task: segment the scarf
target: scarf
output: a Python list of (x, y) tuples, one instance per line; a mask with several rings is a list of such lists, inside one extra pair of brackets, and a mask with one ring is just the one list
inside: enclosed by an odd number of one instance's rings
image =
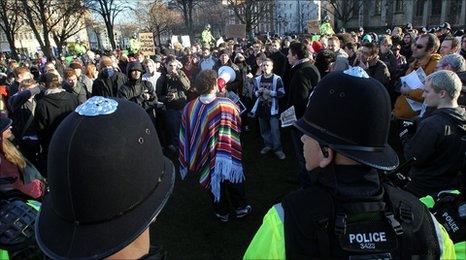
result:
[(186, 105), (183, 111), (182, 117), (182, 121), (179, 134), (179, 151), (180, 173), (183, 180), (188, 173), (194, 173), (200, 175), (199, 183), (206, 188), (210, 188), (216, 202), (220, 201), (220, 184), (224, 181), (229, 181), (233, 183), (241, 183), (244, 179), (243, 168), (241, 163), (242, 153), (240, 140), (241, 118), (237, 106), (227, 98), (216, 98), (210, 103), (203, 103), (199, 97)]

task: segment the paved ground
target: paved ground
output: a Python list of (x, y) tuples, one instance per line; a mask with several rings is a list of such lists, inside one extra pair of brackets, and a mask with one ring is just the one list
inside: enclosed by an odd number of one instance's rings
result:
[(214, 218), (209, 195), (198, 183), (198, 176), (191, 175), (183, 181), (177, 176), (174, 193), (165, 208), (159, 216), (156, 222), (151, 228), (151, 239), (161, 245), (167, 250), (169, 259), (240, 259), (244, 253), (251, 239), (262, 222), (262, 218), (270, 207), (280, 201), (282, 197), (297, 187), (296, 176), (296, 163), (293, 157), (291, 140), (287, 129), (281, 134), (287, 159), (279, 161), (272, 152), (264, 156), (259, 153), (261, 147), (261, 140), (256, 131), (244, 133), (242, 137), (243, 151), (243, 164), (245, 168), (247, 196), (253, 207), (253, 213), (244, 219), (234, 219), (227, 223), (221, 223)]

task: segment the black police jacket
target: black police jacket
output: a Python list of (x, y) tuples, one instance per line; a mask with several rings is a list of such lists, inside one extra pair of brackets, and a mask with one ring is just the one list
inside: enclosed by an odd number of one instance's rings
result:
[(366, 259), (377, 258), (383, 258), (389, 254), (394, 258), (409, 259), (414, 255), (423, 256), (440, 256), (440, 248), (431, 214), (416, 198), (409, 193), (389, 185), (381, 185), (376, 171), (365, 166), (335, 166), (331, 165), (325, 169), (319, 169), (319, 176), (315, 186), (289, 194), (282, 202), (285, 217), (284, 224), (285, 248), (287, 259), (307, 259), (311, 258), (326, 259), (347, 259), (351, 256), (370, 256)]

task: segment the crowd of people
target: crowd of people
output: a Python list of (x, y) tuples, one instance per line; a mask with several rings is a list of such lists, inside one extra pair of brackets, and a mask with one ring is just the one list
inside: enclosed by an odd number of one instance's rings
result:
[[(271, 208), (244, 258), (292, 258), (319, 254), (323, 256), (361, 254), (364, 250), (347, 245), (344, 250), (328, 251), (321, 243), (334, 245), (334, 237), (322, 241), (312, 236), (323, 231), (303, 229), (314, 215), (330, 211), (322, 205), (320, 212), (302, 210), (303, 203), (312, 205), (317, 197), (327, 201), (328, 195), (316, 187), (325, 187), (338, 197), (378, 200), (388, 197), (393, 201), (403, 201), (413, 209), (411, 214), (429, 216), (429, 212), (417, 208), (415, 198), (434, 197), (444, 190), (464, 190), (464, 169), (466, 145), (466, 113), (463, 107), (466, 103), (466, 36), (461, 30), (454, 33), (447, 22), (435, 31), (417, 30), (410, 25), (390, 29), (385, 34), (367, 33), (361, 28), (354, 32), (343, 32), (333, 35), (282, 37), (257, 37), (251, 42), (244, 39), (228, 39), (214, 46), (195, 44), (184, 49), (177, 46), (159, 49), (156, 55), (146, 57), (139, 53), (128, 55), (121, 51), (108, 52), (97, 55), (91, 52), (68, 63), (63, 59), (12, 60), (1, 55), (0, 94), (2, 145), (0, 152), (0, 177), (14, 177), (14, 183), (0, 185), (0, 191), (19, 190), (24, 196), (40, 200), (46, 191), (48, 177), (54, 178), (50, 185), (52, 201), (60, 206), (53, 217), (47, 212), (53, 205), (47, 200), (38, 232), (45, 232), (58, 217), (64, 229), (71, 232), (72, 225), (65, 225), (66, 220), (97, 222), (111, 219), (95, 216), (83, 209), (81, 216), (67, 212), (68, 203), (83, 205), (92, 198), (70, 196), (69, 201), (62, 201), (67, 192), (56, 185), (72, 186), (75, 181), (79, 191), (105, 195), (119, 192), (82, 187), (83, 174), (97, 183), (104, 183), (105, 176), (95, 177), (100, 170), (116, 172), (115, 183), (125, 183), (124, 170), (108, 165), (112, 160), (117, 165), (143, 154), (146, 161), (140, 158), (131, 164), (135, 169), (148, 170), (144, 165), (148, 162), (168, 163), (153, 156), (164, 154), (176, 160), (183, 178), (190, 172), (200, 176), (199, 183), (211, 193), (214, 215), (220, 222), (228, 222), (232, 216), (242, 218), (251, 213), (253, 206), (248, 202), (243, 183), (245, 179), (241, 159), (243, 147), (249, 145), (241, 141), (241, 132), (257, 131), (264, 145), (256, 152), (263, 155), (273, 152), (278, 161), (289, 157), (296, 158), (300, 191)], [(422, 222), (417, 221), (397, 223), (410, 233), (402, 238), (416, 244), (416, 248), (402, 247), (403, 254), (429, 254), (446, 256), (450, 242), (444, 229), (433, 219)], [(64, 247), (47, 235), (41, 233), (38, 237), (40, 246), (49, 257), (84, 257), (78, 247), (65, 251), (65, 247), (85, 242), (83, 233)], [(382, 184), (377, 173), (393, 171), (398, 165), (398, 158), (412, 162), (404, 173), (412, 179), (399, 192)], [(118, 137), (115, 128), (126, 128), (136, 131), (130, 135), (143, 146), (157, 132), (156, 148), (138, 148), (124, 137)], [(88, 249), (93, 256), (106, 257), (124, 248), (110, 242)], [(280, 114), (291, 107), (297, 120), (290, 128), (290, 136), (283, 137)], [(132, 202), (139, 208), (142, 197), (117, 197), (126, 202), (116, 214), (126, 214)], [(128, 232), (122, 235), (148, 239), (146, 232), (150, 222), (144, 220), (136, 233)], [(419, 76), (422, 84), (418, 89), (408, 85), (403, 77), (414, 73)], [(155, 178), (144, 175), (133, 182), (143, 186), (148, 197), (152, 198), (151, 188), (141, 184)], [(282, 146), (282, 138), (293, 141), (293, 153), (285, 154)], [(92, 161), (90, 172), (75, 169), (83, 162), (82, 157)], [(348, 225), (349, 239), (357, 229), (345, 214), (342, 224)], [(166, 200), (162, 200), (155, 211), (137, 216), (141, 218), (154, 218)], [(396, 252), (392, 244), (388, 243), (372, 252)], [(218, 75), (225, 65), (234, 73), (226, 80)], [(94, 123), (92, 116), (103, 119), (105, 115), (113, 115), (103, 123)], [(118, 149), (132, 151), (115, 154), (115, 158), (104, 156)], [(77, 179), (66, 180), (56, 175), (64, 173)], [(393, 224), (396, 234), (387, 233), (387, 240), (400, 235)], [(159, 176), (163, 176), (164, 170), (152, 165)], [(412, 230), (414, 223), (424, 226), (423, 230)], [(430, 241), (414, 242), (416, 236), (424, 237)], [(444, 244), (431, 245), (442, 235)], [(319, 244), (306, 249), (304, 241)], [(85, 151), (95, 153), (96, 158), (88, 158)], [(293, 223), (283, 219), (284, 215), (293, 217)], [(370, 226), (365, 232), (375, 232), (376, 227)], [(397, 204), (385, 213), (400, 209)], [(163, 185), (165, 195), (172, 190)], [(385, 214), (390, 223), (396, 220)], [(146, 132), (139, 135), (139, 126)]]

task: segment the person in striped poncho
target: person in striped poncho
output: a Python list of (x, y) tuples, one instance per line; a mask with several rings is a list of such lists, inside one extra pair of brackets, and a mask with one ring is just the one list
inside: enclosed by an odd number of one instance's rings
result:
[(196, 78), (195, 85), (200, 96), (187, 104), (184, 108), (182, 116), (182, 122), (179, 134), (179, 157), (181, 177), (184, 179), (188, 173), (200, 175), (200, 184), (210, 190), (216, 217), (225, 223), (229, 220), (230, 206), (225, 194), (229, 194), (229, 198), (235, 209), (235, 214), (238, 219), (249, 214), (252, 209), (245, 197), (243, 168), (241, 162), (242, 151), (240, 139), (241, 119), (238, 107), (229, 99), (215, 96), (218, 90), (216, 72), (212, 70), (202, 71)]

